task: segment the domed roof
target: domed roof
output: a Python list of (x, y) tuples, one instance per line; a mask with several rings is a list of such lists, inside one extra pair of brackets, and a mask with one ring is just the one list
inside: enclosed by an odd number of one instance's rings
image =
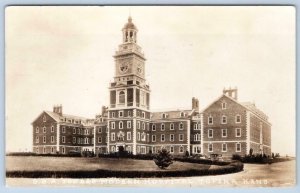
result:
[(129, 15), (128, 21), (129, 22), (125, 24), (123, 29), (136, 29), (137, 30), (136, 26), (132, 23), (132, 19)]

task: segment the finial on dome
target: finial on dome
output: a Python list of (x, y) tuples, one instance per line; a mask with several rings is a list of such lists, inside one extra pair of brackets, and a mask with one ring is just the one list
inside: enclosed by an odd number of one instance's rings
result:
[(131, 23), (132, 21), (132, 17), (130, 15), (128, 18), (128, 22)]

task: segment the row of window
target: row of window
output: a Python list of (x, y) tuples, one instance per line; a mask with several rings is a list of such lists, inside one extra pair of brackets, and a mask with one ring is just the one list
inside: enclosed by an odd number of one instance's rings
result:
[[(222, 115), (221, 120), (221, 124), (227, 124), (227, 116), (226, 115)], [(235, 118), (235, 123), (241, 123), (241, 115), (236, 115)], [(214, 121), (213, 117), (210, 115), (208, 118), (208, 125), (212, 125)]]
[[(241, 137), (241, 128), (235, 128), (235, 137)], [(222, 129), (221, 132), (222, 134), (220, 135), (224, 138), (225, 138), (227, 137), (228, 129)], [(213, 138), (213, 129), (208, 129), (208, 138)]]
[[(236, 143), (235, 146), (235, 151), (237, 152), (241, 152), (241, 143)], [(223, 152), (227, 152), (228, 150), (227, 145), (228, 144), (224, 143), (222, 145), (221, 151)], [(208, 144), (208, 152), (213, 152), (213, 144)]]
[[(55, 147), (51, 147), (50, 152), (51, 153), (55, 153), (56, 150)], [(46, 147), (43, 147), (43, 153), (50, 153), (46, 151)], [(39, 147), (36, 148), (36, 153), (39, 153)], [(65, 153), (65, 149), (63, 147), (62, 151), (63, 149), (63, 153)]]
[[(145, 154), (147, 153), (146, 151), (146, 147), (144, 146), (137, 146), (137, 153)], [(164, 147), (158, 148), (160, 147), (152, 147), (152, 151), (153, 153), (157, 153), (159, 150), (163, 148)], [(179, 153), (183, 153), (184, 152), (184, 148), (183, 146), (179, 146)], [(111, 146), (111, 152), (116, 152), (117, 150), (118, 149), (114, 146)], [(169, 151), (170, 149), (170, 153), (174, 153), (174, 146), (170, 146)], [(126, 151), (131, 152), (132, 150), (131, 151), (131, 146), (127, 146), (125, 149)]]
[[(137, 141), (145, 141), (149, 142), (149, 134), (148, 134), (137, 132)], [(160, 140), (161, 142), (165, 142), (166, 138), (166, 136), (165, 134), (161, 134), (160, 136)], [(169, 141), (171, 141), (171, 142), (175, 141), (175, 134), (170, 134), (169, 137)], [(115, 141), (116, 139), (116, 135), (115, 133), (111, 133), (111, 141)], [(179, 141), (183, 141), (184, 139), (184, 134), (179, 134), (178, 136)], [(131, 140), (131, 132), (127, 132), (126, 138), (127, 140)], [(124, 141), (124, 136), (117, 136), (117, 140), (120, 141)], [(156, 142), (156, 135), (152, 135), (152, 142)], [(200, 133), (198, 137), (197, 135), (197, 140), (201, 141), (200, 140)]]
[[(45, 126), (42, 128), (42, 132), (45, 133), (46, 133), (47, 130)], [(39, 130), (39, 126), (38, 128), (37, 126), (35, 132), (37, 133), (41, 132)], [(51, 126), (51, 133), (55, 132), (54, 131), (54, 126)]]
[[(141, 129), (145, 130), (146, 129), (146, 125), (143, 121), (142, 124), (138, 121), (137, 122), (137, 129)], [(119, 129), (123, 129), (124, 128), (124, 124), (123, 121), (120, 121), (119, 124)], [(164, 131), (166, 127), (166, 126), (163, 122), (160, 126), (161, 131)], [(128, 129), (132, 127), (132, 125), (131, 121), (127, 121), (127, 127)], [(184, 127), (183, 123), (180, 123), (179, 126), (179, 130), (183, 130), (184, 128)], [(115, 122), (111, 122), (111, 129), (115, 129), (116, 128), (115, 126)], [(170, 130), (174, 130), (175, 128), (173, 123), (170, 123)], [(152, 127), (152, 131), (156, 131), (156, 124), (153, 124)], [(149, 127), (149, 123), (147, 123), (147, 130)]]
[[(145, 118), (146, 116), (145, 117), (145, 112), (140, 113), (140, 111), (137, 111), (137, 117)], [(124, 117), (124, 111), (118, 111), (118, 117)], [(132, 112), (130, 111), (127, 112), (127, 117), (132, 117)], [(111, 112), (111, 118), (115, 118), (116, 116), (115, 112)]]
[[(76, 137), (73, 137), (73, 144), (88, 144), (90, 143), (90, 139), (88, 138), (80, 138), (78, 137), (76, 141)], [(55, 136), (50, 136), (50, 143), (55, 143)], [(40, 141), (40, 137), (38, 136), (36, 136), (35, 141), (37, 143), (41, 142)], [(62, 143), (66, 143), (66, 137), (64, 136), (62, 136)], [(46, 136), (43, 136), (42, 138), (42, 142), (45, 143), (46, 143)], [(91, 141), (92, 143), (93, 145), (93, 137)]]

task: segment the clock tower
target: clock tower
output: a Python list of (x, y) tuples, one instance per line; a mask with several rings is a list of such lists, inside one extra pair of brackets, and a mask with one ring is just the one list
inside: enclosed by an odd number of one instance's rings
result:
[(149, 110), (150, 100), (150, 91), (149, 86), (146, 82), (145, 77), (145, 58), (141, 48), (137, 43), (137, 34), (138, 30), (132, 21), (130, 16), (127, 23), (124, 26), (122, 30), (123, 39), (114, 56), (115, 62), (115, 72), (114, 81), (110, 83), (110, 105), (108, 111), (109, 115), (108, 124), (108, 135), (107, 143), (109, 152), (124, 151), (132, 152), (134, 154), (148, 153), (150, 149), (148, 145), (150, 142), (150, 133), (149, 128), (150, 114)]

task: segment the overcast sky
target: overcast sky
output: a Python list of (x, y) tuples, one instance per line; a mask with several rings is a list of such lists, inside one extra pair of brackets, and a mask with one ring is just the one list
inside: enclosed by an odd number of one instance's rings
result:
[(112, 56), (122, 41), (121, 29), (127, 21), (129, 11), (138, 30), (138, 43), (142, 48), (146, 57), (146, 77), (151, 89), (151, 109), (190, 108), (192, 96), (199, 98), (201, 110), (221, 95), (224, 87), (238, 87), (239, 102), (255, 102), (257, 107), (267, 114), (272, 125), (272, 151), (291, 155), (295, 153), (295, 8), (275, 6), (231, 7), (194, 7), (99, 7), (95, 6), (75, 7), (45, 7), (41, 6), (31, 7), (6, 7), (5, 33), (6, 37), (6, 145), (7, 151), (18, 151), (32, 148), (32, 131), (31, 122), (44, 110), (52, 110), (53, 104), (63, 104), (63, 113), (93, 118), (101, 109), (101, 105), (108, 105), (108, 86), (114, 75), (114, 60)]

